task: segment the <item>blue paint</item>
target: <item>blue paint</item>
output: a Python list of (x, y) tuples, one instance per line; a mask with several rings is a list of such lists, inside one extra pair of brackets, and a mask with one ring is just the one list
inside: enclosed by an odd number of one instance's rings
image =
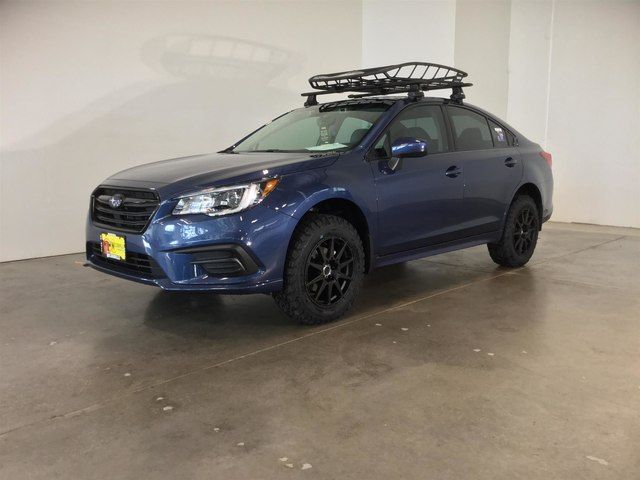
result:
[[(387, 103), (386, 110), (355, 146), (343, 151), (222, 153), (201, 155), (164, 161), (132, 168), (116, 174), (104, 181), (101, 186), (153, 189), (160, 198), (159, 206), (143, 233), (120, 232), (116, 229), (95, 225), (90, 214), (85, 228), (88, 245), (99, 240), (100, 232), (112, 232), (124, 235), (128, 252), (144, 254), (152, 258), (164, 274), (160, 278), (138, 274), (124, 273), (99, 264), (88, 253), (88, 261), (101, 271), (170, 290), (212, 290), (227, 293), (270, 293), (281, 288), (287, 249), (295, 229), (304, 215), (320, 203), (329, 200), (348, 202), (359, 210), (366, 223), (371, 268), (499, 240), (508, 207), (516, 191), (527, 183), (540, 191), (543, 222), (551, 216), (553, 182), (550, 168), (539, 154), (541, 148), (505, 123), (477, 107), (463, 105), (488, 117), (517, 138), (517, 145), (470, 151), (456, 151), (448, 120), (449, 152), (429, 153), (429, 140), (409, 137), (402, 138), (391, 145), (391, 158), (373, 158), (370, 151), (398, 113), (417, 104), (440, 106), (445, 116), (450, 100), (426, 98), (417, 102), (404, 97)], [(260, 203), (240, 213), (216, 217), (201, 214), (178, 216), (172, 214), (179, 197), (206, 188), (243, 184), (276, 177), (280, 179), (279, 186)], [(257, 265), (257, 271), (248, 275), (215, 277), (193, 263), (193, 255), (179, 250), (230, 244), (241, 246)]]

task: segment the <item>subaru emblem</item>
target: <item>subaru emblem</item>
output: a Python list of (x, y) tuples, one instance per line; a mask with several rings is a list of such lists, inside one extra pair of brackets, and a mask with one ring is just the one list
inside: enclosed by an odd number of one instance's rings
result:
[(121, 207), (124, 201), (124, 196), (121, 194), (114, 194), (109, 200), (109, 204), (112, 208), (116, 209)]

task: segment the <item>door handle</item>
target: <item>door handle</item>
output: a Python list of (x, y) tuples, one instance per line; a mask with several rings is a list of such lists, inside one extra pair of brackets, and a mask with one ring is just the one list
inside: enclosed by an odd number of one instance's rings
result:
[(515, 167), (513, 166), (517, 165), (517, 160), (513, 159), (512, 157), (508, 157), (504, 162), (505, 166), (509, 167), (510, 168)]
[(445, 175), (450, 178), (455, 178), (459, 176), (462, 172), (462, 169), (456, 166), (451, 166), (445, 171)]

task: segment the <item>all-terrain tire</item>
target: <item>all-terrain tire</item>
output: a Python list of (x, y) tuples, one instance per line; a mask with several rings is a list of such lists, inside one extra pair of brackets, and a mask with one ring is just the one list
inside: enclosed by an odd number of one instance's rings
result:
[(491, 243), (487, 244), (490, 256), (495, 263), (505, 267), (516, 268), (525, 265), (530, 259), (534, 252), (537, 242), (540, 225), (540, 218), (537, 206), (534, 200), (526, 195), (520, 195), (512, 202), (506, 219), (502, 237), (499, 243)]
[(324, 214), (312, 213), (306, 217), (296, 230), (290, 244), (285, 266), (283, 290), (273, 295), (278, 306), (290, 317), (303, 324), (314, 325), (325, 323), (337, 319), (350, 309), (362, 283), (364, 272), (364, 252), (361, 239), (352, 224), (340, 217)]

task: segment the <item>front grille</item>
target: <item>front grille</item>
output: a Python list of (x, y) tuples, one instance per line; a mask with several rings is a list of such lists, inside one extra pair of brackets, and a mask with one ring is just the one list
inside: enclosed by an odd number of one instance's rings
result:
[(87, 252), (92, 262), (99, 266), (122, 273), (148, 278), (160, 278), (165, 276), (162, 270), (150, 256), (143, 254), (127, 251), (125, 260), (117, 260), (106, 257), (102, 252), (100, 244), (96, 242), (88, 242), (87, 247)]
[[(94, 224), (105, 226), (118, 230), (137, 233), (143, 232), (147, 226), (151, 217), (157, 209), (159, 204), (159, 199), (155, 191), (110, 187), (97, 187), (92, 196), (92, 220)], [(110, 202), (115, 197), (122, 202), (114, 208)]]

